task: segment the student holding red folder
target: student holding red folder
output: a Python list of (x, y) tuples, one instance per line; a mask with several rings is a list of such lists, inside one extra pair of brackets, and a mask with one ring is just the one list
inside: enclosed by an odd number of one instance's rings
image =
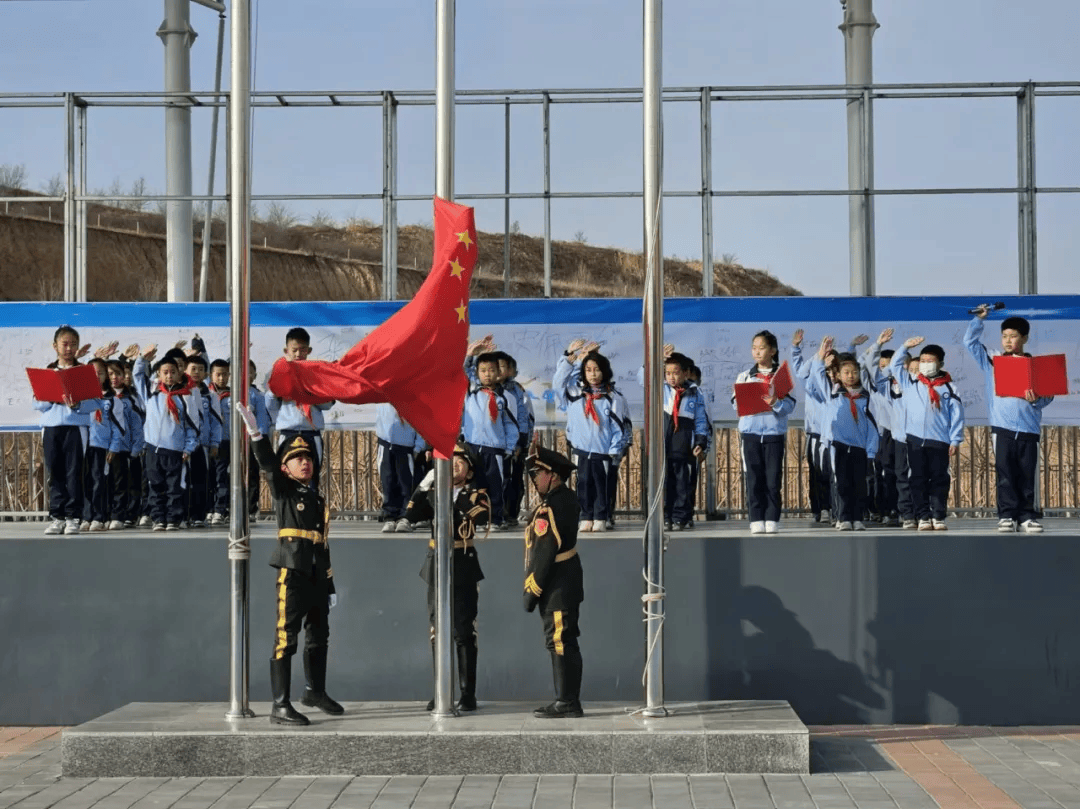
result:
[[(1027, 533), (1039, 533), (1043, 531), (1035, 505), (1036, 470), (1038, 461), (1042, 411), (1053, 399), (1049, 396), (1038, 397), (1034, 390), (1026, 390), (1023, 397), (997, 395), (996, 391), (994, 360), (981, 340), (985, 319), (991, 310), (987, 305), (978, 306), (965, 334), (964, 345), (983, 371), (986, 380), (989, 415), (995, 452), (995, 466), (997, 481), (998, 531), (1004, 534), (1021, 530)], [(1023, 350), (1030, 336), (1030, 324), (1024, 317), (1010, 316), (1001, 322), (1002, 357), (1029, 357)]]

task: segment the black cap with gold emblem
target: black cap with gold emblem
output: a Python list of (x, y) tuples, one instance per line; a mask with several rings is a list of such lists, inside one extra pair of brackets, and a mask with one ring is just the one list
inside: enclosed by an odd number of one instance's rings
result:
[(454, 449), (453, 455), (456, 457), (461, 457), (469, 465), (470, 469), (476, 470), (476, 461), (472, 454), (465, 445), (458, 443)]
[(526, 460), (526, 467), (531, 472), (537, 469), (547, 470), (559, 475), (564, 481), (568, 480), (572, 472), (577, 466), (557, 451), (537, 446)]
[(291, 459), (302, 455), (306, 455), (314, 459), (315, 455), (315, 451), (311, 442), (303, 436), (298, 435), (283, 442), (278, 450), (279, 462), (283, 464), (288, 462)]

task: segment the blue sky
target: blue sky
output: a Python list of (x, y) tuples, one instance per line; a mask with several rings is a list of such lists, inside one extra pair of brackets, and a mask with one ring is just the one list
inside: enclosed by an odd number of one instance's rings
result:
[[(1070, 0), (1023, 3), (1000, 0), (877, 0), (874, 79), (880, 83), (1080, 80), (1075, 34), (1080, 28), (1080, 3)], [(547, 0), (543, 2), (457, 0), (458, 89), (632, 87), (641, 85), (641, 3), (636, 0)], [(257, 11), (256, 90), (429, 89), (434, 83), (434, 1), (393, 2), (252, 0)], [(665, 86), (815, 84), (843, 82), (842, 12), (838, 0), (760, 0), (754, 3), (668, 0), (664, 4), (664, 82)], [(0, 3), (0, 26), (6, 41), (0, 92), (161, 90), (164, 49), (154, 32), (163, 18), (163, 4), (154, 0), (11, 0)], [(995, 294), (1017, 290), (1017, 205), (1014, 195), (880, 197), (877, 203), (878, 292), (882, 294)], [(1012, 98), (958, 100), (880, 100), (875, 104), (876, 180), (878, 187), (1005, 186), (1016, 183), (1016, 104)], [(714, 188), (732, 189), (846, 187), (845, 116), (842, 102), (714, 103)], [(732, 254), (748, 266), (764, 268), (808, 294), (846, 294), (848, 287), (847, 206), (845, 197), (714, 200), (714, 255)], [(254, 193), (360, 193), (381, 191), (380, 116), (376, 110), (259, 110), (254, 123)], [(641, 181), (641, 109), (632, 105), (558, 106), (552, 110), (552, 190), (640, 190)], [(91, 188), (145, 177), (150, 189), (164, 189), (163, 109), (91, 109), (89, 139)], [(33, 187), (63, 170), (62, 111), (0, 109), (0, 163), (25, 163)], [(1038, 200), (1039, 292), (1075, 293), (1079, 196), (1043, 194)], [(458, 193), (502, 190), (502, 108), (458, 109), (456, 187)], [(641, 203), (637, 200), (555, 201), (552, 232), (557, 239), (583, 232), (591, 244), (641, 250)], [(1037, 180), (1043, 186), (1080, 186), (1080, 161), (1075, 160), (1080, 98), (1040, 98), (1036, 104)], [(695, 191), (700, 181), (697, 107), (670, 104), (665, 112), (665, 188)], [(409, 107), (401, 111), (399, 188), (407, 194), (433, 192), (433, 110)], [(517, 192), (542, 190), (540, 109), (517, 107), (513, 110), (512, 187)], [(664, 254), (700, 258), (700, 202), (669, 200), (665, 206)], [(193, 89), (212, 88), (217, 14), (192, 4), (192, 23), (199, 35), (192, 52)], [(336, 217), (381, 218), (379, 203), (288, 203), (302, 217), (323, 208)], [(193, 117), (196, 189), (204, 189), (210, 114), (199, 110)], [(525, 233), (541, 233), (541, 202), (522, 201), (511, 208)], [(478, 227), (502, 230), (502, 203), (478, 204)], [(401, 223), (429, 221), (430, 204), (402, 203)]]

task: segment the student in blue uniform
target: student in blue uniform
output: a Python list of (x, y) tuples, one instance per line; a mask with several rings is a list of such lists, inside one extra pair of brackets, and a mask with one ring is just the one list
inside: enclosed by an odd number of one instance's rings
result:
[(691, 530), (694, 526), (695, 491), (691, 488), (691, 465), (699, 462), (709, 447), (711, 430), (707, 420), (705, 403), (700, 391), (687, 377), (693, 363), (689, 358), (679, 352), (673, 352), (665, 359), (664, 370), (665, 376), (663, 414), (666, 461), (664, 516), (666, 530)]
[(505, 524), (510, 527), (518, 526), (521, 504), (525, 491), (524, 475), (525, 463), (525, 455), (535, 424), (535, 417), (531, 400), (527, 391), (517, 380), (518, 369), (516, 359), (504, 351), (496, 351), (499, 361), (501, 385), (508, 396), (513, 396), (516, 401), (516, 418), (519, 434), (518, 445), (506, 465), (506, 478), (504, 488), (504, 498)]
[(154, 531), (174, 531), (180, 529), (185, 510), (182, 476), (184, 465), (198, 446), (198, 431), (190, 415), (191, 404), (190, 390), (181, 380), (181, 372), (176, 360), (167, 355), (153, 367), (157, 384), (145, 383), (146, 418), (145, 429), (146, 450), (145, 465), (150, 490), (149, 505)]
[[(999, 532), (1007, 533), (1022, 530), (1027, 533), (1039, 533), (1043, 530), (1035, 504), (1035, 490), (1042, 412), (1054, 397), (1037, 397), (1029, 390), (1024, 398), (996, 396), (993, 372), (993, 359), (981, 341), (985, 319), (989, 313), (989, 307), (980, 306), (968, 327), (963, 341), (967, 351), (974, 357), (985, 377), (990, 426), (994, 445)], [(1002, 356), (1031, 356), (1023, 352), (1030, 335), (1030, 324), (1025, 318), (1012, 316), (1001, 323)]]
[(414, 461), (415, 453), (422, 451), (425, 446), (424, 440), (410, 424), (403, 419), (392, 404), (382, 403), (377, 406), (375, 431), (378, 445), (377, 461), (382, 489), (383, 533), (408, 533), (414, 529), (406, 514), (408, 499), (416, 485)]
[(491, 523), (499, 530), (505, 530), (504, 494), (504, 459), (514, 453), (518, 445), (519, 431), (516, 423), (509, 411), (509, 404), (499, 385), (500, 373), (498, 359), (492, 351), (482, 351), (488, 344), (478, 343), (470, 347), (466, 360), (466, 371), (470, 379), (470, 387), (465, 400), (462, 422), (462, 434), (468, 448), (477, 460), (477, 485), (487, 491), (491, 506)]

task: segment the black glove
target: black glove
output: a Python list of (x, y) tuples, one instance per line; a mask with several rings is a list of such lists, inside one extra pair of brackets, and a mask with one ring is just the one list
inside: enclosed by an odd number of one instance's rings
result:
[(539, 601), (539, 597), (525, 591), (524, 596), (524, 607), (527, 612), (532, 613), (536, 608)]

